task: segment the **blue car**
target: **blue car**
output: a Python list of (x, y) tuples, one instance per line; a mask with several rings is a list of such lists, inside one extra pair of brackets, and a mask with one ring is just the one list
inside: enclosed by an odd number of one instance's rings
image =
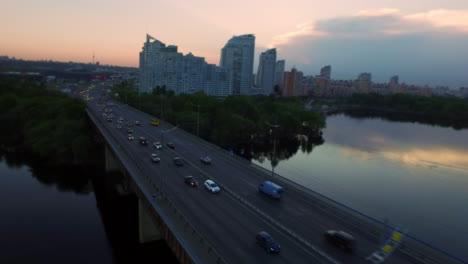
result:
[(260, 231), (256, 236), (256, 240), (258, 244), (264, 248), (270, 253), (278, 253), (280, 250), (280, 246), (273, 238), (270, 234), (264, 231)]

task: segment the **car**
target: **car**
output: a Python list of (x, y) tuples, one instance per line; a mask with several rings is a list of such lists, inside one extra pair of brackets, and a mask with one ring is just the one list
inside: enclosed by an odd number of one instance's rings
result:
[(134, 140), (134, 136), (132, 134), (128, 134), (128, 139), (130, 140)]
[(132, 127), (134, 125), (131, 123), (127, 123), (127, 127)]
[(269, 253), (278, 253), (280, 250), (280, 246), (273, 238), (270, 234), (264, 231), (260, 231), (256, 236), (256, 242), (261, 246), (266, 249)]
[(131, 134), (132, 132), (133, 134), (133, 130), (131, 129), (127, 129), (127, 133)]
[(120, 124), (123, 122), (120, 120), (118, 120), (117, 123)]
[(217, 193), (220, 192), (220, 188), (219, 187), (214, 181), (210, 180), (206, 180), (204, 183), (205, 188), (209, 191), (213, 193)]
[(112, 122), (112, 118), (108, 117), (110, 118), (107, 118), (108, 123), (109, 122)]
[(160, 159), (156, 153), (152, 153), (151, 156), (151, 160), (154, 162), (160, 162)]
[(147, 145), (148, 144), (148, 140), (144, 137), (140, 137), (139, 140), (140, 144), (143, 145)]
[(162, 149), (163, 147), (160, 142), (154, 142), (153, 144), (156, 149)]
[(207, 156), (203, 157), (201, 157), (200, 160), (201, 162), (208, 165), (209, 164), (211, 164), (211, 158)]
[(179, 157), (175, 157), (173, 160), (174, 164), (179, 167), (182, 167), (183, 166), (183, 162), (182, 161)]
[(189, 185), (193, 187), (194, 187), (198, 186), (198, 182), (196, 181), (194, 177), (189, 175), (190, 176), (184, 176), (184, 182)]
[(122, 126), (118, 124), (116, 126), (117, 130), (118, 129), (122, 128)]
[(283, 192), (283, 188), (280, 186), (270, 181), (265, 181), (258, 186), (258, 189), (260, 192), (265, 194), (272, 198), (279, 199), (281, 198)]
[(135, 125), (140, 126), (140, 122), (139, 121), (135, 121)]
[(324, 234), (325, 237), (327, 241), (331, 243), (340, 248), (349, 252), (353, 251), (355, 242), (355, 240), (353, 236), (343, 231), (329, 230), (327, 230)]
[(175, 147), (174, 143), (170, 142), (169, 143), (168, 141), (167, 146), (173, 149), (175, 148)]

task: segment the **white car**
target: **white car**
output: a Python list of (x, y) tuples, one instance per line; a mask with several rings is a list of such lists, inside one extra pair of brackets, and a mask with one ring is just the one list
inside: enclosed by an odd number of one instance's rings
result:
[(156, 149), (158, 149), (158, 150), (163, 148), (162, 144), (159, 142), (154, 142), (153, 144)]
[(213, 193), (217, 193), (220, 192), (220, 188), (219, 187), (214, 181), (210, 180), (206, 180), (204, 183), (205, 188), (209, 191)]
[(130, 140), (134, 140), (134, 136), (132, 134), (128, 134), (128, 139)]
[(151, 156), (151, 160), (154, 162), (160, 162), (160, 159), (156, 153), (152, 153)]

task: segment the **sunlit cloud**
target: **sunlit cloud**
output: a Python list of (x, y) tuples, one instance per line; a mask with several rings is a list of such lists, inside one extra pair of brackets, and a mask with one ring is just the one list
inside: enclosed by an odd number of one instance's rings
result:
[(421, 22), (425, 22), (430, 24), (434, 27), (439, 28), (449, 28), (465, 32), (468, 32), (468, 10), (455, 10), (439, 9), (437, 10), (431, 10), (424, 12), (417, 13), (404, 16), (402, 17), (409, 21)]
[(468, 84), (468, 77), (465, 70), (468, 65), (468, 46), (463, 44), (468, 42), (468, 10), (435, 9), (424, 12), (405, 13), (398, 9), (388, 8), (366, 9), (350, 15), (318, 20), (298, 25), (288, 33), (283, 33), (272, 38), (271, 46), (277, 48), (289, 65), (294, 65), (300, 69), (306, 74), (313, 74), (324, 65), (334, 65), (333, 78), (340, 79), (350, 79), (365, 71), (372, 71), (375, 82), (385, 82), (393, 74), (397, 74), (407, 83), (422, 85), (448, 85), (457, 89)]
[(371, 34), (395, 35), (434, 32), (442, 28), (454, 31), (468, 32), (468, 10), (452, 10), (444, 9), (432, 10), (411, 14), (402, 14), (399, 9), (389, 8), (379, 8), (375, 9), (367, 9), (359, 11), (353, 15), (322, 20), (300, 24), (293, 31), (275, 36), (271, 43), (272, 47), (282, 46), (293, 42), (299, 38), (310, 37), (318, 39), (322, 37), (332, 36), (359, 37)]
[(291, 32), (275, 36), (272, 41), (269, 47), (275, 47), (287, 44), (288, 43), (292, 40), (298, 37), (305, 36), (319, 36), (317, 37), (327, 36), (328, 32), (318, 31), (314, 28), (314, 24), (310, 22), (307, 23), (304, 23), (297, 25), (295, 30)]
[(377, 8), (375, 9), (368, 9), (362, 10), (357, 12), (354, 16), (366, 17), (385, 16), (398, 14), (400, 11), (399, 9), (389, 8)]

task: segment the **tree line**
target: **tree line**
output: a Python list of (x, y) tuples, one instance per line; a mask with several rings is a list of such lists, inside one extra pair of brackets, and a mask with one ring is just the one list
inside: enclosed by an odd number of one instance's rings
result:
[(36, 154), (41, 158), (53, 163), (63, 163), (76, 164), (89, 161), (92, 147), (92, 132), (85, 113), (86, 104), (79, 99), (75, 99), (61, 92), (48, 89), (43, 81), (25, 77), (1, 76), (0, 81), (0, 122), (2, 126), (0, 133), (0, 144), (6, 147), (19, 147)]
[(371, 107), (376, 109), (389, 110), (420, 115), (433, 119), (439, 119), (444, 121), (444, 123), (451, 122), (455, 124), (459, 124), (463, 123), (468, 124), (468, 100), (455, 97), (446, 97), (436, 96), (426, 97), (408, 94), (402, 94), (380, 95), (375, 93), (365, 94), (359, 94), (355, 93), (350, 97), (344, 99), (339, 103), (346, 104), (353, 104), (365, 107)]
[(325, 126), (325, 121), (322, 116), (314, 112), (305, 110), (301, 98), (279, 98), (264, 96), (231, 96), (221, 99), (209, 96), (202, 92), (176, 95), (164, 87), (157, 87), (150, 93), (139, 93), (133, 88), (131, 83), (123, 83), (113, 87), (112, 94), (121, 101), (188, 131), (224, 148), (231, 149), (254, 142), (260, 142), (273, 139), (292, 138), (299, 134), (303, 134), (312, 137), (321, 137), (321, 131)]

